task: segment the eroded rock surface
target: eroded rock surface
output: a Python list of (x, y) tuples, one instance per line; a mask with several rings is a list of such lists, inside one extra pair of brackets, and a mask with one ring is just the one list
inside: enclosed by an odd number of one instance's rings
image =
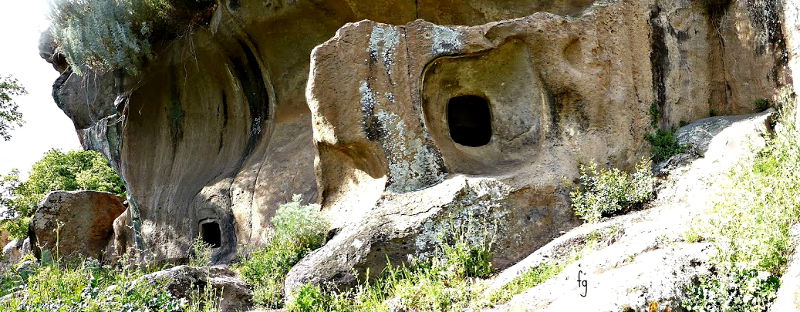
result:
[[(680, 129), (687, 132), (700, 128), (718, 129), (717, 133), (699, 142), (708, 147), (703, 156), (686, 165), (675, 168), (659, 190), (658, 197), (649, 209), (612, 219), (603, 223), (582, 226), (564, 235), (499, 275), (490, 289), (497, 289), (535, 265), (558, 259), (558, 253), (570, 246), (569, 241), (584, 239), (591, 233), (599, 233), (601, 237), (614, 237), (609, 243), (601, 243), (596, 250), (590, 251), (576, 262), (566, 267), (561, 274), (513, 298), (511, 302), (495, 309), (499, 311), (565, 311), (582, 310), (591, 307), (591, 311), (646, 311), (654, 301), (662, 312), (667, 306), (671, 312), (679, 310), (684, 288), (699, 274), (707, 273), (710, 267), (709, 260), (715, 252), (708, 242), (690, 243), (684, 239), (693, 219), (707, 211), (716, 197), (717, 188), (734, 166), (744, 159), (754, 156), (755, 152), (766, 144), (764, 135), (770, 131), (768, 122), (773, 112), (769, 111), (762, 114), (702, 120)], [(588, 281), (586, 290), (577, 283), (578, 271), (582, 271), (584, 279)]]
[(249, 289), (248, 285), (239, 279), (234, 272), (226, 267), (219, 266), (205, 267), (179, 266), (149, 274), (140, 278), (144, 281), (161, 283), (165, 283), (172, 296), (176, 298), (185, 298), (189, 300), (193, 299), (193, 292), (197, 298), (197, 294), (202, 294), (208, 286), (213, 288), (213, 293), (220, 297), (219, 308), (223, 312), (246, 311), (252, 306), (252, 300), (253, 292)]
[[(381, 246), (389, 246), (391, 259), (428, 248), (416, 243), (428, 231), (416, 226), (431, 224), (463, 206), (476, 205), (459, 194), (489, 196), (504, 221), (500, 228), (517, 234), (503, 243), (508, 253), (498, 256), (497, 266), (508, 266), (551, 240), (556, 234), (577, 224), (567, 206), (561, 179), (577, 176), (577, 163), (591, 160), (628, 169), (646, 154), (651, 104), (658, 108), (658, 125), (664, 128), (718, 114), (751, 114), (756, 98), (772, 99), (777, 87), (788, 83), (787, 56), (780, 9), (773, 0), (721, 1), (580, 1), (391, 0), (281, 1), (242, 0), (220, 2), (207, 26), (157, 47), (157, 56), (136, 77), (108, 74), (77, 76), (64, 66), (50, 38), (42, 38), (41, 55), (63, 73), (54, 85), (54, 99), (73, 121), (85, 148), (101, 151), (125, 179), (132, 211), (119, 222), (116, 244), (119, 250), (132, 250), (131, 227), (141, 234), (144, 260), (186, 259), (191, 241), (213, 226), (219, 234), (214, 262), (231, 261), (241, 249), (252, 249), (265, 242), (275, 210), (295, 194), (302, 194), (307, 201), (321, 203), (341, 232), (330, 244), (307, 261), (325, 262), (331, 257), (345, 258), (346, 244), (358, 241), (368, 242), (361, 256), (329, 263), (339, 271), (380, 265), (369, 259), (383, 259)], [(405, 206), (413, 197), (423, 195), (442, 199)], [(296, 272), (291, 279), (304, 282), (309, 274)], [(496, 190), (487, 195), (475, 190), (478, 185)], [(385, 224), (371, 220), (372, 216), (384, 216)], [(470, 115), (470, 111), (489, 111), (481, 116)]]
[(104, 259), (104, 252), (109, 241), (114, 234), (112, 225), (114, 221), (126, 208), (119, 197), (110, 193), (90, 191), (67, 192), (59, 191), (48, 194), (36, 210), (30, 224), (31, 246), (35, 255), (40, 258), (42, 250), (47, 250), (54, 256), (58, 256), (67, 260), (88, 257), (100, 260)]

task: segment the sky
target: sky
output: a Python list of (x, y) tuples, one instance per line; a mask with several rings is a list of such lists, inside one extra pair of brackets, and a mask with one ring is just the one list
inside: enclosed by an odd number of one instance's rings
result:
[(48, 25), (49, 0), (0, 0), (0, 75), (14, 75), (28, 91), (28, 95), (22, 96), (16, 98), (26, 123), (12, 132), (12, 140), (6, 141), (0, 140), (0, 176), (17, 167), (25, 177), (33, 163), (40, 159), (45, 152), (52, 148), (58, 148), (65, 151), (81, 149), (78, 138), (71, 121), (56, 105), (51, 96), (52, 84), (59, 75), (54, 68), (38, 56), (38, 42), (41, 32), (47, 29)]

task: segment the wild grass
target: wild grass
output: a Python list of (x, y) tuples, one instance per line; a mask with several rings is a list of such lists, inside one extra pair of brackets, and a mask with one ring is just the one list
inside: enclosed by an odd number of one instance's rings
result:
[(733, 169), (728, 179), (720, 184), (721, 191), (708, 214), (697, 220), (686, 237), (694, 241), (704, 240), (711, 243), (717, 252), (712, 261), (714, 269), (710, 274), (701, 277), (687, 289), (687, 297), (683, 302), (684, 307), (693, 311), (765, 311), (772, 300), (780, 283), (779, 279), (794, 248), (790, 235), (790, 228), (800, 220), (800, 142), (797, 130), (784, 116), (783, 121), (754, 159), (747, 159)]
[(191, 303), (185, 299), (173, 298), (164, 283), (144, 281), (141, 277), (149, 272), (125, 266), (117, 267), (101, 266), (96, 260), (88, 259), (76, 265), (55, 262), (39, 264), (31, 261), (22, 262), (14, 268), (0, 273), (1, 292), (8, 296), (0, 301), (0, 310), (7, 311), (125, 311), (211, 311), (199, 303), (206, 302), (218, 302), (218, 297), (206, 297), (214, 294), (199, 294), (195, 303)]
[(325, 216), (321, 213), (318, 205), (301, 205), (301, 196), (295, 195), (292, 202), (282, 205), (277, 211), (275, 216), (272, 220), (274, 227), (274, 233), (266, 246), (252, 253), (237, 266), (238, 271), (247, 282), (254, 286), (254, 302), (259, 306), (270, 308), (283, 308), (283, 282), (290, 269), (306, 255), (311, 251), (321, 246), (325, 241), (326, 235), (330, 225)]

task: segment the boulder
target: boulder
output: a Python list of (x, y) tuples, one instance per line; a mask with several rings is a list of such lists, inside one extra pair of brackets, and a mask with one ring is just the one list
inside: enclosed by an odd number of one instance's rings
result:
[(171, 294), (176, 298), (185, 298), (191, 300), (193, 291), (202, 293), (206, 287), (213, 287), (215, 293), (222, 296), (219, 302), (219, 309), (224, 312), (233, 311), (244, 311), (252, 306), (252, 300), (253, 292), (249, 289), (248, 285), (239, 279), (233, 271), (223, 266), (199, 267), (194, 267), (182, 265), (143, 276), (140, 280), (152, 282), (161, 282), (166, 284)]
[(104, 251), (113, 234), (113, 221), (126, 210), (121, 198), (110, 193), (91, 191), (82, 191), (70, 192), (56, 191), (47, 195), (33, 215), (30, 226), (33, 251), (37, 258), (41, 256), (42, 250), (49, 250), (52, 255), (56, 255), (64, 259), (77, 259), (81, 257), (90, 257), (100, 260), (104, 259)]
[(32, 253), (30, 241), (30, 238), (23, 239), (16, 239), (12, 241), (5, 245), (2, 251), (2, 259), (5, 264), (9, 265), (13, 265), (18, 263), (24, 256)]

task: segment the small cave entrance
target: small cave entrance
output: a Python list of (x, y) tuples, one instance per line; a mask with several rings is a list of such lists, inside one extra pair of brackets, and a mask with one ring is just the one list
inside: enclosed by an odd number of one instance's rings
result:
[(457, 143), (464, 146), (477, 147), (485, 145), (489, 143), (492, 136), (491, 113), (488, 100), (483, 97), (472, 95), (465, 95), (451, 98), (448, 102), (447, 107), (447, 120), (451, 138)]
[(219, 223), (215, 220), (205, 220), (200, 222), (200, 237), (203, 242), (209, 245), (213, 248), (217, 248), (221, 247), (222, 243), (222, 239), (221, 230)]

